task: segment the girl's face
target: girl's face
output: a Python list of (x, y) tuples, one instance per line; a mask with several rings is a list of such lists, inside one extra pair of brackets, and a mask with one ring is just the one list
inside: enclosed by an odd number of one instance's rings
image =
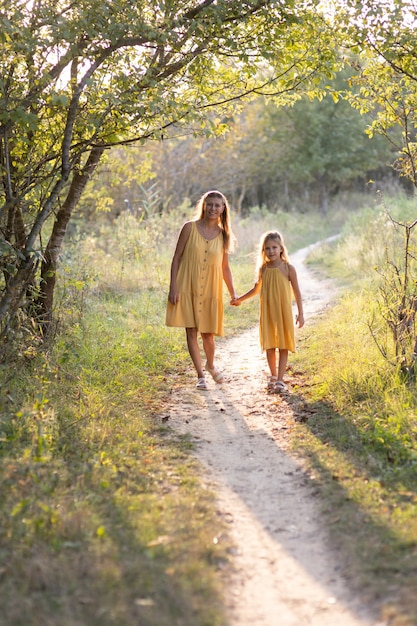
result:
[(281, 256), (282, 249), (282, 245), (275, 239), (268, 239), (264, 245), (264, 250), (265, 254), (269, 261), (273, 261), (278, 260)]
[(209, 218), (215, 218), (219, 219), (225, 209), (223, 200), (219, 197), (214, 196), (212, 197), (208, 197), (205, 201), (204, 214)]

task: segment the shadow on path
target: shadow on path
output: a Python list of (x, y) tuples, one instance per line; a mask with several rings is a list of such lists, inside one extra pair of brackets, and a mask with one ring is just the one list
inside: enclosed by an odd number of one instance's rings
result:
[[(356, 581), (350, 579), (346, 563), (330, 548), (328, 528), (330, 522), (321, 511), (317, 496), (319, 492), (313, 478), (287, 448), (288, 434), (301, 412), (305, 415), (306, 403), (296, 390), (285, 396), (267, 394), (265, 389), (267, 377), (266, 358), (260, 351), (257, 327), (218, 345), (218, 361), (227, 373), (227, 381), (218, 387), (211, 380), (208, 392), (199, 392), (193, 389), (190, 375), (190, 389), (173, 390), (169, 424), (176, 430), (190, 435), (195, 445), (196, 454), (205, 468), (204, 477), (218, 495), (219, 509), (230, 526), (230, 532), (237, 548), (233, 560), (232, 583), (224, 595), (232, 626), (384, 626), (385, 622), (378, 621), (373, 600), (358, 593)], [(326, 284), (304, 266), (303, 261), (311, 247), (291, 257), (296, 267), (305, 305), (306, 319), (322, 311), (335, 294), (330, 283)], [(358, 519), (364, 520), (364, 512), (358, 511)], [(348, 494), (341, 493), (341, 499), (346, 499)]]

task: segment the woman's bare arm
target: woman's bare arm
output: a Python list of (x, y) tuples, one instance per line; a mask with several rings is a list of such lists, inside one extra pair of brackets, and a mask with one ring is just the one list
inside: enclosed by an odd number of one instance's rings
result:
[(179, 297), (176, 283), (179, 266), (185, 247), (187, 241), (191, 232), (192, 222), (186, 222), (183, 226), (180, 232), (171, 264), (170, 281), (170, 286), (168, 298), (170, 303), (175, 305), (178, 301)]

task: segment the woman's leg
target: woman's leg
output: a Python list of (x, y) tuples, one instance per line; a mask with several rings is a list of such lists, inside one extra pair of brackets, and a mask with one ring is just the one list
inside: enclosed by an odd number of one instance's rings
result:
[(276, 377), (277, 375), (276, 351), (276, 349), (275, 348), (271, 348), (266, 350), (267, 360), (269, 368), (270, 368), (271, 376)]
[(203, 344), (203, 348), (206, 356), (207, 367), (213, 371), (214, 367), (215, 345), (214, 334), (210, 333), (201, 333), (202, 340)]
[(283, 381), (283, 380), (286, 370), (288, 359), (288, 350), (280, 349), (279, 352), (279, 358), (278, 375), (278, 379), (279, 381)]
[(197, 373), (197, 378), (204, 378), (204, 374), (201, 357), (200, 349), (198, 343), (198, 333), (196, 328), (186, 328), (187, 345), (192, 361)]
[(224, 374), (216, 368), (214, 364), (215, 348), (215, 343), (214, 334), (210, 333), (201, 333), (203, 344), (204, 351), (206, 355), (206, 363), (205, 368), (211, 375), (216, 383), (222, 383), (224, 380)]

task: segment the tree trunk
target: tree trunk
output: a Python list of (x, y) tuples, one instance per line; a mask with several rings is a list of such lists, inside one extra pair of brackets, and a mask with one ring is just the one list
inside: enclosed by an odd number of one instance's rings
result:
[(44, 258), (41, 267), (41, 277), (40, 292), (37, 300), (38, 320), (42, 327), (45, 336), (50, 332), (53, 315), (53, 303), (56, 280), (56, 274), (58, 259), (69, 222), (72, 214), (80, 199), (85, 188), (96, 168), (104, 151), (104, 148), (93, 148), (90, 153), (84, 168), (79, 172), (75, 172), (66, 198), (60, 210), (58, 211), (51, 235), (44, 254)]
[(327, 215), (328, 211), (329, 194), (327, 182), (325, 177), (320, 177), (319, 184), (319, 210), (322, 215), (325, 216)]
[(246, 194), (246, 186), (242, 185), (236, 201), (236, 205), (235, 210), (236, 208), (237, 215), (241, 216), (242, 214), (242, 204)]
[[(29, 286), (33, 281), (37, 266), (33, 257), (30, 258), (30, 259), (21, 263), (18, 270), (14, 276), (8, 280), (5, 293), (0, 304), (0, 321), (4, 322), (8, 318), (13, 318), (15, 314), (23, 304), (26, 292)], [(2, 331), (4, 327), (2, 323)]]

